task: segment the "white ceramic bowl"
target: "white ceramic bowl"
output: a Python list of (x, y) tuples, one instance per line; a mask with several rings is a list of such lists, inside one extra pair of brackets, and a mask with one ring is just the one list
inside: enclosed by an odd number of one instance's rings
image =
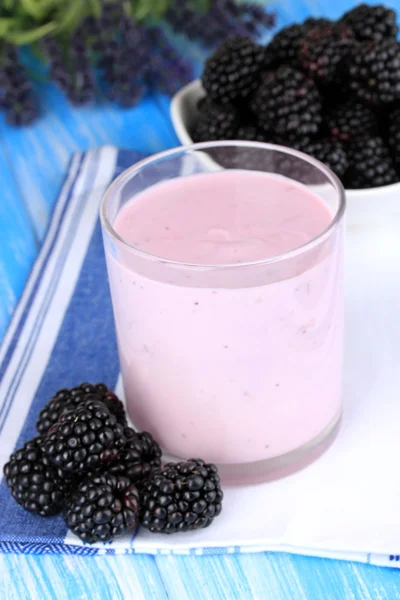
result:
[(171, 103), (171, 117), (176, 134), (183, 145), (189, 145), (194, 143), (190, 135), (189, 131), (192, 125), (196, 120), (198, 111), (197, 104), (201, 98), (206, 95), (199, 78), (187, 85), (175, 94)]
[[(361, 230), (376, 231), (380, 236), (384, 231), (396, 233), (399, 240), (397, 247), (400, 253), (400, 183), (383, 187), (359, 190), (346, 190), (347, 201), (347, 230), (355, 234), (356, 230), (360, 234)], [(182, 144), (187, 145), (194, 143), (189, 132), (197, 116), (197, 102), (206, 95), (200, 80), (195, 80), (180, 90), (174, 97), (171, 104), (171, 117), (177, 135)], [(399, 278), (400, 276), (400, 263), (399, 265)]]

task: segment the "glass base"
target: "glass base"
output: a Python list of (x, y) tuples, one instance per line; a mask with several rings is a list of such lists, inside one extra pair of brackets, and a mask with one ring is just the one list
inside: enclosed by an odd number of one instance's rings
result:
[[(334, 441), (340, 429), (341, 419), (342, 413), (340, 412), (334, 419), (321, 433), (306, 444), (298, 448), (283, 455), (260, 461), (249, 463), (225, 464), (217, 464), (222, 483), (226, 485), (246, 485), (260, 483), (275, 480), (297, 472), (312, 463), (324, 453), (331, 445)], [(182, 460), (165, 452), (163, 454), (163, 462), (174, 462)]]

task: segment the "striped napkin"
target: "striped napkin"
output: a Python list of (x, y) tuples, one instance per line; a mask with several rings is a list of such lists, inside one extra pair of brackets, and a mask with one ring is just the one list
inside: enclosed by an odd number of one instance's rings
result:
[[(368, 251), (347, 238), (347, 250), (353, 258), (347, 264), (348, 312), (345, 390), (345, 414), (341, 431), (334, 445), (316, 462), (301, 472), (276, 482), (247, 487), (226, 489), (223, 514), (208, 529), (174, 536), (155, 535), (140, 529), (107, 545), (86, 546), (67, 530), (61, 517), (43, 519), (26, 512), (13, 501), (2, 478), (0, 485), (0, 551), (22, 553), (79, 554), (157, 553), (202, 554), (271, 551), (280, 551), (360, 561), (389, 566), (400, 566), (400, 521), (398, 517), (400, 474), (397, 461), (398, 433), (400, 418), (398, 351), (400, 336), (399, 319), (393, 319), (400, 295), (399, 282), (394, 281), (386, 297), (376, 289), (376, 280), (365, 294), (369, 269), (357, 268), (368, 263)], [(105, 147), (95, 151), (73, 157), (39, 256), (0, 350), (0, 464), (1, 470), (11, 452), (35, 435), (35, 421), (40, 409), (58, 388), (73, 386), (83, 381), (102, 381), (122, 395), (117, 352), (98, 213), (102, 194), (112, 179), (141, 156), (136, 153)]]

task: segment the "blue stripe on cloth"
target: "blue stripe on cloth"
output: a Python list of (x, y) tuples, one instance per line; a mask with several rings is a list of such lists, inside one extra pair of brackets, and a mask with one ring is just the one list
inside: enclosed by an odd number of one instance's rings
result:
[(145, 155), (138, 153), (133, 152), (129, 150), (119, 150), (118, 154), (118, 158), (115, 171), (114, 177), (116, 177), (128, 168), (137, 162), (145, 157)]
[[(17, 447), (36, 435), (35, 424), (39, 411), (58, 388), (70, 387), (82, 381), (104, 381), (111, 389), (115, 387), (119, 371), (119, 366), (115, 336), (111, 303), (107, 279), (100, 224), (98, 220), (74, 291), (44, 374), (33, 399), (25, 422), (18, 438)], [(29, 551), (25, 545), (31, 543), (37, 552), (40, 545), (63, 542), (67, 530), (61, 517), (45, 519), (29, 514), (16, 504), (3, 481), (0, 485), (0, 504), (3, 509), (0, 513), (0, 544), (22, 544), (25, 552)], [(59, 254), (55, 277), (48, 289), (41, 311), (44, 314), (59, 279), (71, 239), (66, 237), (65, 243)], [(82, 211), (82, 205), (79, 204), (70, 222), (71, 236), (76, 232), (76, 219)], [(35, 335), (40, 327), (40, 317), (31, 334), (30, 347), (34, 349)], [(47, 256), (34, 288), (36, 291), (49, 257)], [(18, 367), (23, 371), (27, 359), (25, 352)], [(131, 165), (139, 156), (135, 153), (130, 153)], [(20, 319), (25, 322), (30, 301)], [(86, 201), (86, 196), (82, 195), (82, 201)], [(124, 162), (128, 161), (124, 152)], [(20, 331), (19, 323), (15, 331)], [(89, 172), (91, 179), (94, 174)], [(65, 214), (66, 207), (61, 214)]]
[(88, 556), (86, 555), (94, 556), (99, 553), (99, 549), (88, 546), (72, 546), (64, 544), (51, 543), (47, 544), (43, 543), (4, 542), (0, 542), (0, 553), (9, 554), (9, 553), (18, 554), (37, 554), (41, 555), (46, 554), (81, 555)]
[[(100, 547), (96, 547), (50, 542), (46, 543), (28, 542), (8, 542), (4, 541), (0, 543), (0, 553), (9, 554), (37, 554), (41, 555), (45, 554), (93, 556), (98, 555), (118, 555), (149, 554), (161, 556), (174, 555), (180, 556), (189, 555), (199, 556), (226, 555), (228, 548), (224, 547), (213, 547), (178, 549), (171, 549), (152, 547), (138, 552), (136, 548), (125, 547), (121, 545), (115, 548), (104, 546)], [(367, 562), (368, 564), (395, 568), (400, 570), (400, 555), (368, 554), (364, 560), (360, 555), (354, 556), (350, 553), (346, 555), (340, 554), (341, 560), (352, 560), (358, 562)], [(249, 548), (242, 548), (238, 545), (235, 549), (235, 553), (249, 552)], [(268, 552), (267, 546), (263, 549), (259, 546), (253, 549), (258, 553), (263, 551)], [(309, 554), (318, 556), (318, 552)], [(286, 552), (281, 552), (281, 554), (286, 554)], [(332, 558), (336, 558), (333, 553)]]
[[(55, 275), (47, 291), (47, 294), (28, 339), (23, 356), (16, 370), (4, 402), (0, 412), (0, 435), (10, 409), (17, 389), (23, 375), (26, 366), (35, 348), (35, 343), (43, 322), (47, 310), (62, 274), (62, 269), (69, 249), (75, 235), (77, 226), (82, 209), (79, 204), (73, 214), (69, 227), (68, 235), (65, 240), (57, 261), (57, 265), (55, 269)], [(34, 289), (33, 294), (40, 284), (41, 279), (45, 270), (47, 262), (50, 257), (62, 223), (61, 221), (51, 247), (49, 256), (46, 261)], [(95, 161), (91, 161), (90, 166), (90, 176), (94, 176)], [(67, 202), (61, 218), (62, 219), (68, 207), (68, 202)], [(69, 200), (72, 196), (72, 189), (68, 195)], [(28, 310), (27, 308), (23, 315), (27, 314)]]
[[(4, 358), (0, 366), (0, 382), (10, 362), (14, 350), (28, 315), (30, 306), (39, 286), (49, 260), (61, 226), (71, 198), (71, 193), (74, 185), (79, 176), (83, 160), (83, 156), (76, 155), (71, 161), (63, 185), (68, 184), (65, 197), (65, 202), (59, 215), (55, 210), (55, 215), (50, 222), (45, 239), (46, 241), (51, 232), (51, 240), (46, 253), (42, 260), (43, 260), (41, 268), (36, 277), (29, 299), (27, 300), (25, 308), (21, 316)], [(77, 170), (72, 180), (67, 182), (70, 174), (70, 170), (74, 160), (78, 160)], [(40, 252), (38, 260), (42, 258)]]

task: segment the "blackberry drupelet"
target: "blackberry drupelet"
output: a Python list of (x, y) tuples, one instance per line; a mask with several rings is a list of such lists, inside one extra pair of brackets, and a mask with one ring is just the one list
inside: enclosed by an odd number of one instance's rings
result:
[[(140, 432), (136, 434), (142, 447), (142, 461), (149, 464), (152, 468), (160, 467), (161, 463), (161, 459), (162, 453), (160, 446), (148, 432)], [(129, 442), (131, 435), (126, 434)]]
[(75, 409), (85, 398), (86, 394), (96, 394), (107, 406), (110, 410), (117, 418), (118, 422), (125, 426), (126, 424), (126, 419), (124, 407), (121, 401), (102, 383), (94, 384), (83, 383), (78, 386), (71, 389), (62, 389), (57, 392), (40, 412), (36, 425), (37, 431), (41, 434), (47, 433), (54, 423), (55, 424), (63, 413)]
[(218, 474), (215, 465), (207, 464), (201, 459), (191, 459), (185, 462), (177, 463), (169, 463), (162, 469), (157, 469), (144, 484), (141, 493), (141, 503), (140, 520), (141, 524), (152, 532), (163, 533), (173, 533), (207, 527), (221, 513), (223, 495)]
[(276, 34), (266, 48), (266, 62), (268, 66), (277, 67), (283, 64), (287, 64), (291, 66), (299, 67), (299, 54), (300, 46), (304, 38), (305, 32), (304, 26), (301, 24), (294, 24), (284, 28)]
[(347, 188), (352, 189), (378, 187), (388, 185), (399, 181), (399, 177), (396, 171), (388, 148), (385, 144), (382, 138), (378, 137), (365, 136), (356, 140), (349, 145), (347, 151), (349, 163), (349, 167), (344, 181)]
[(320, 139), (318, 140), (307, 140), (303, 142), (299, 141), (296, 146), (297, 149), (315, 158), (328, 166), (339, 178), (343, 177), (348, 167), (348, 161), (345, 149), (339, 141), (327, 139)]
[(309, 79), (299, 71), (287, 66), (281, 66), (277, 70), (266, 73), (260, 86), (252, 99), (251, 106), (260, 126), (266, 130), (282, 135), (294, 132), (298, 135), (316, 134), (322, 121), (322, 115), (321, 98), (317, 88), (313, 81)]
[(362, 101), (376, 105), (388, 104), (400, 99), (400, 43), (396, 40), (386, 39), (381, 41), (360, 43), (356, 51), (349, 55), (347, 67), (349, 86)]
[(203, 108), (202, 107), (206, 105), (209, 101), (208, 97), (206, 95), (202, 95), (204, 96), (200, 97), (196, 104), (197, 111), (199, 111)]
[(161, 457), (162, 453), (158, 444), (149, 433), (145, 432), (139, 433), (130, 428), (125, 428), (124, 432), (127, 442), (118, 454), (118, 459), (105, 467), (106, 471), (110, 473), (124, 475), (132, 482), (139, 482), (150, 476), (153, 470), (161, 466)]
[[(297, 181), (306, 185), (312, 185), (324, 183), (323, 177), (308, 164), (303, 162), (300, 162), (298, 158), (291, 155), (282, 153), (275, 156), (274, 163), (274, 171), (276, 173)], [(282, 146), (293, 147), (286, 143), (281, 143)]]
[(273, 143), (290, 148), (296, 149), (300, 149), (300, 147), (303, 147), (315, 140), (315, 136), (311, 135), (300, 135), (294, 132), (288, 134), (282, 135), (274, 135), (272, 138)]
[(124, 429), (97, 394), (87, 394), (83, 402), (78, 405), (76, 409), (62, 414), (59, 419), (51, 428), (45, 437), (43, 445), (44, 451), (54, 465), (67, 472), (74, 473), (81, 473), (98, 470), (106, 464), (117, 459), (118, 453), (127, 441), (124, 435)]
[(396, 38), (398, 31), (398, 27), (396, 23), (396, 13), (392, 10), (382, 5), (371, 6), (362, 4), (347, 12), (341, 17), (340, 22), (350, 27), (359, 41), (381, 40), (389, 38)]
[[(306, 185), (317, 185), (322, 183), (326, 183), (326, 176), (316, 170), (314, 166), (295, 156), (290, 154), (286, 154), (282, 153), (277, 153), (274, 159), (274, 171), (277, 173), (298, 181)], [(315, 136), (305, 135), (300, 136), (295, 133), (291, 133), (284, 136), (276, 136), (273, 140), (275, 144), (310, 154), (309, 150), (312, 146), (319, 138), (315, 138)]]
[(299, 54), (301, 66), (306, 73), (321, 84), (327, 85), (339, 80), (341, 75), (341, 67), (344, 60), (348, 55), (357, 45), (352, 30), (343, 24), (332, 24), (334, 25), (321, 26), (313, 28), (306, 34), (301, 44)]
[(308, 31), (316, 27), (321, 27), (330, 25), (332, 22), (331, 20), (323, 18), (315, 18), (311, 17), (306, 19), (303, 23), (303, 27), (304, 27), (306, 31)]
[(125, 408), (123, 404), (119, 398), (103, 384), (97, 384), (95, 387), (97, 388), (95, 393), (97, 394), (102, 389), (104, 394), (102, 397), (102, 401), (116, 418), (119, 424), (125, 427), (127, 423)]
[(43, 439), (39, 437), (27, 442), (24, 446), (13, 453), (4, 467), (5, 480), (15, 500), (26, 510), (45, 517), (58, 514), (63, 508), (67, 496), (71, 489), (72, 480), (51, 464), (47, 456), (43, 454), (42, 445)]
[(247, 141), (266, 142), (268, 141), (268, 134), (255, 123), (251, 123), (249, 124), (245, 124), (240, 126), (237, 131), (236, 138), (239, 140)]
[(202, 142), (218, 140), (226, 140), (235, 139), (239, 123), (238, 110), (232, 105), (219, 105), (206, 98), (199, 111), (197, 121), (192, 131), (192, 137), (195, 142)]
[(391, 153), (395, 164), (398, 170), (400, 170), (400, 107), (398, 107), (389, 115), (388, 122), (388, 142)]
[(137, 489), (126, 477), (110, 474), (91, 474), (84, 478), (67, 504), (64, 516), (65, 523), (70, 530), (82, 540), (87, 543), (108, 542), (128, 531), (136, 526), (139, 507), (139, 494)]
[(301, 45), (306, 34), (315, 27), (317, 27), (329, 25), (330, 21), (323, 19), (315, 19), (309, 18), (302, 24), (295, 24), (281, 29), (273, 38), (266, 48), (266, 64), (271, 67), (277, 67), (284, 64), (294, 67), (299, 67), (299, 55)]
[(210, 98), (222, 104), (228, 104), (242, 100), (249, 97), (257, 87), (265, 56), (265, 49), (253, 42), (248, 37), (236, 36), (226, 40), (218, 48), (206, 61), (202, 77), (202, 83)]
[(334, 139), (344, 142), (348, 142), (369, 133), (376, 134), (378, 130), (378, 118), (375, 112), (371, 108), (351, 99), (344, 103), (335, 106), (328, 114), (325, 120), (329, 135)]

